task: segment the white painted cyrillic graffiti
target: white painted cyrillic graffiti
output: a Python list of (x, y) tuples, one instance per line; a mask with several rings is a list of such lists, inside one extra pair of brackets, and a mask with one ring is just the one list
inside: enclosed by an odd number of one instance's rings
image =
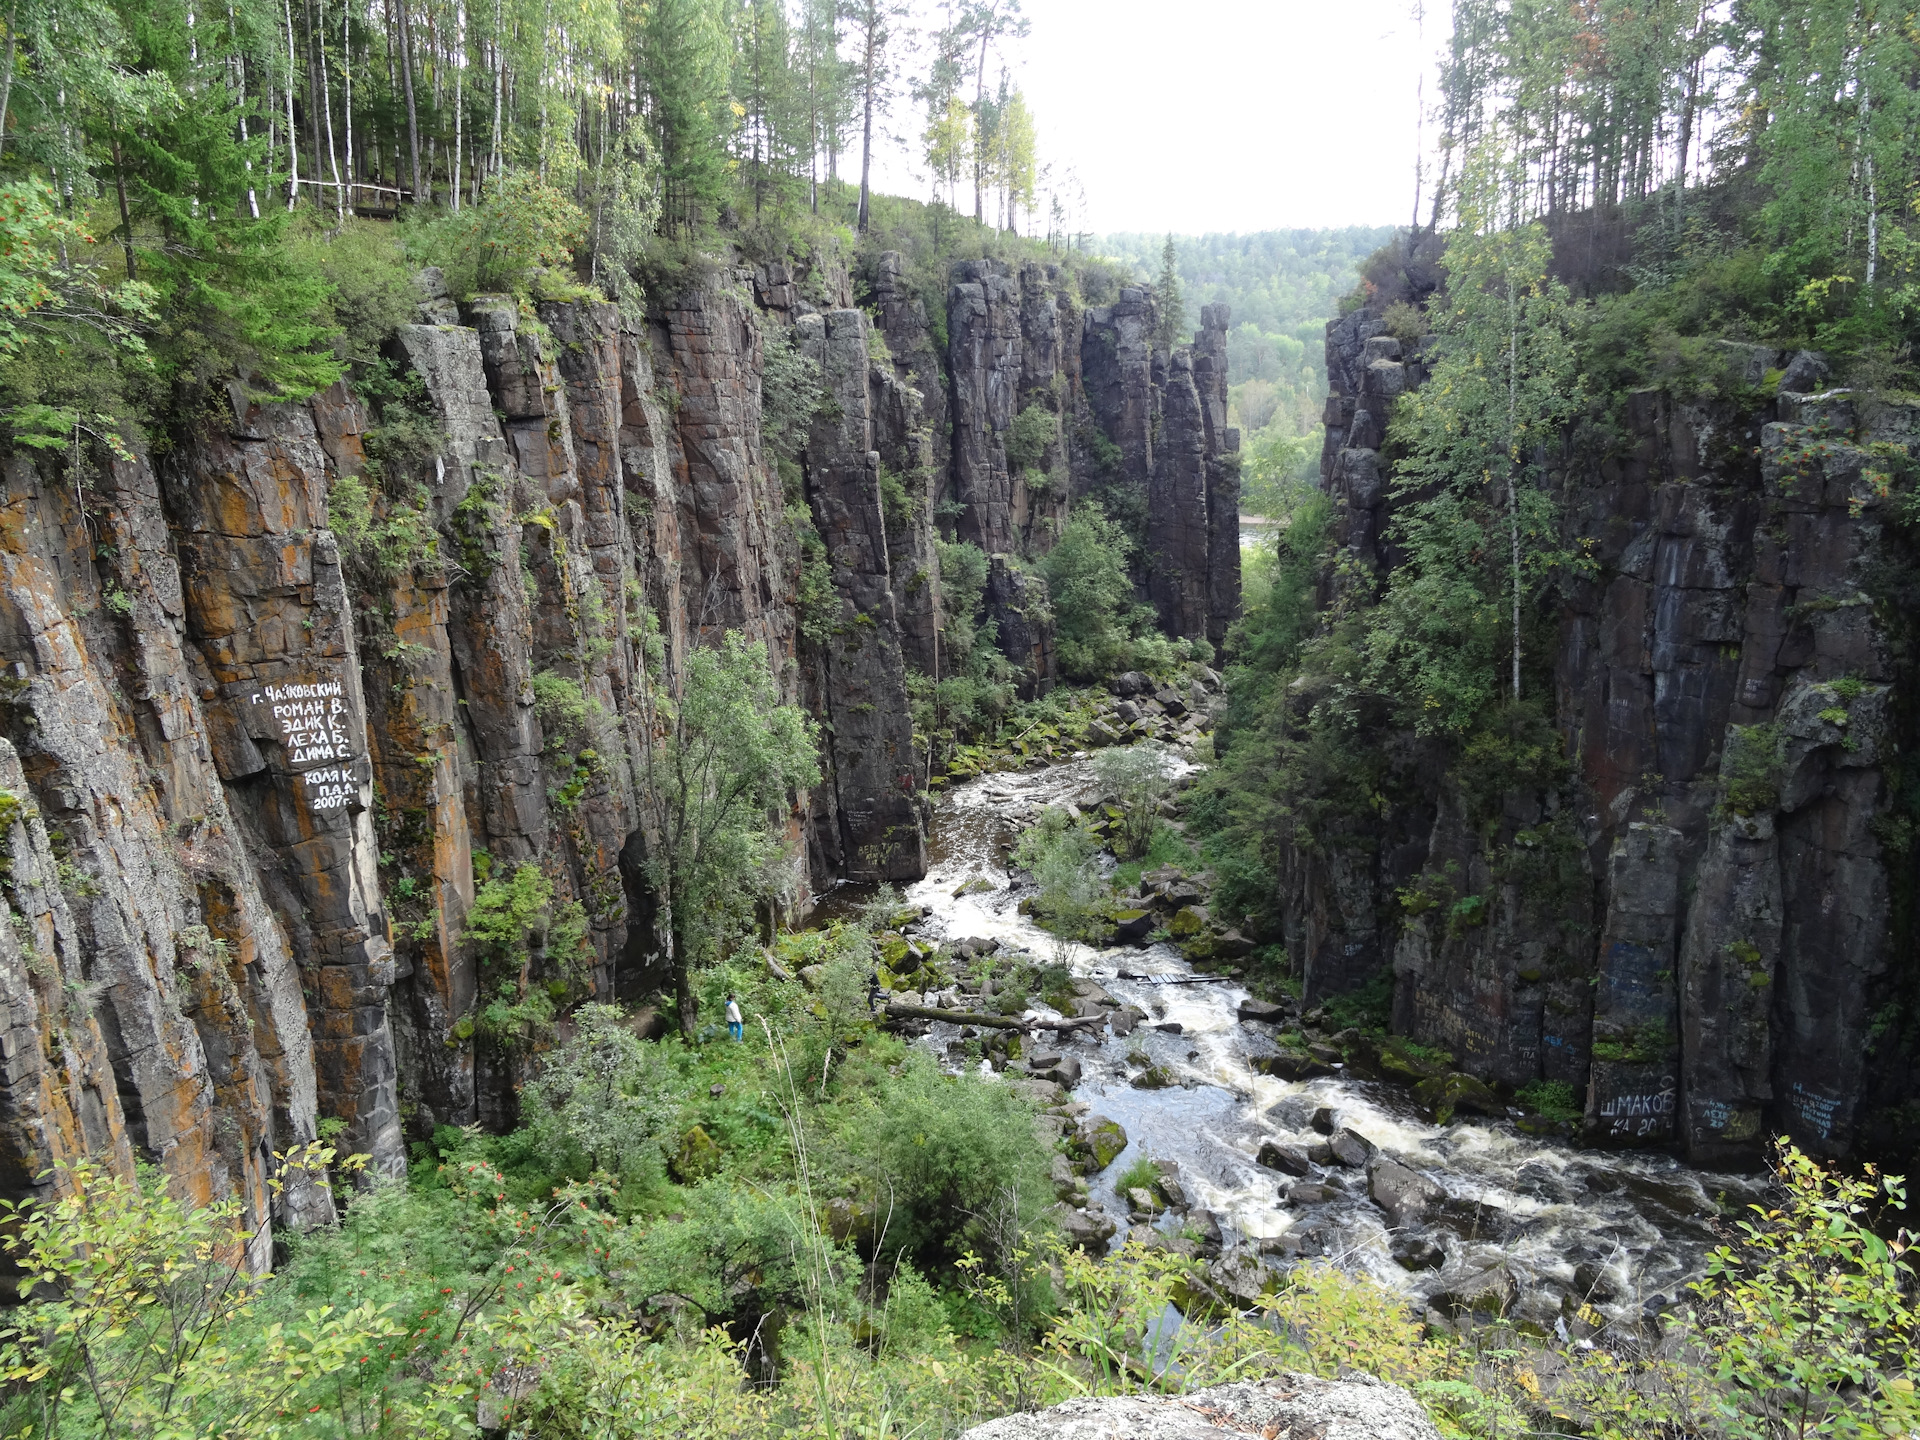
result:
[(357, 789), (350, 768), (355, 758), (351, 738), (352, 719), (343, 682), (336, 680), (266, 685), (250, 694), (251, 704), (269, 707), (275, 736), (285, 749), (287, 764), (296, 771), (308, 808), (319, 814), (348, 807)]

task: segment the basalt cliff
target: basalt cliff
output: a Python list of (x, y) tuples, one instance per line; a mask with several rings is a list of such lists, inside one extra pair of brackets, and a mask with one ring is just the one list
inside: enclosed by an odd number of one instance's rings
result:
[[(1894, 1158), (1920, 1149), (1912, 1053), (1914, 859), (1910, 796), (1916, 674), (1911, 640), (1916, 554), (1887, 477), (1920, 443), (1920, 407), (1912, 399), (1830, 388), (1821, 357), (1727, 342), (1721, 398), (1697, 401), (1655, 387), (1619, 397), (1624, 420), (1612, 444), (1565, 451), (1551, 466), (1566, 552), (1583, 562), (1551, 600), (1551, 719), (1566, 778), (1540, 787), (1450, 770), (1411, 736), (1388, 738), (1399, 789), (1331, 845), (1291, 853), (1286, 881), (1287, 943), (1304, 976), (1307, 1005), (1390, 976), (1395, 1030), (1453, 1053), (1464, 1071), (1514, 1088), (1541, 1079), (1567, 1082), (1585, 1109), (1580, 1133), (1599, 1143), (1676, 1148), (1701, 1165), (1750, 1165), (1782, 1133), (1819, 1155)], [(1388, 334), (1387, 307), (1431, 292), (1435, 267), (1410, 260), (1326, 333), (1330, 394), (1321, 473), (1347, 578), (1325, 583), (1322, 603), (1396, 563), (1394, 474), (1387, 425), (1401, 396), (1426, 380), (1421, 345)]]
[[(276, 1154), (326, 1133), (391, 1174), (435, 1125), (511, 1124), (518, 1071), (475, 1031), (483, 977), (464, 931), (479, 885), (528, 865), (587, 916), (591, 974), (526, 980), (552, 984), (561, 1003), (646, 996), (661, 941), (646, 876), (649, 837), (636, 763), (649, 642), (668, 672), (728, 631), (763, 644), (781, 692), (822, 721), (822, 782), (791, 802), (791, 831), (807, 862), (793, 904), (837, 880), (921, 875), (929, 756), (909, 723), (907, 678), (941, 671), (940, 527), (990, 557), (984, 608), (1029, 693), (1054, 683), (1045, 585), (1031, 567), (1078, 496), (1126, 488), (1150, 518), (1138, 582), (1170, 634), (1224, 639), (1238, 599), (1237, 438), (1226, 425), (1225, 310), (1209, 309), (1191, 347), (1155, 352), (1151, 296), (1132, 288), (1091, 309), (1059, 269), (961, 263), (944, 295), (915, 292), (897, 254), (860, 265), (733, 266), (656, 293), (644, 320), (595, 301), (452, 300), (427, 271), (415, 320), (388, 337), (386, 355), (425, 419), (411, 448), (378, 444), (376, 417), (345, 384), (294, 404), (262, 403), (237, 379), (211, 413), (176, 419), (165, 443), (74, 459), (17, 453), (0, 462), (0, 875), (10, 923), (0, 927), (0, 1193), (17, 1198), (61, 1187), (61, 1162), (157, 1163), (187, 1198), (240, 1201), (265, 1264), (270, 1221), (301, 1226), (333, 1211), (325, 1186), (269, 1183)], [(767, 347), (776, 341), (815, 363), (826, 396), (792, 454), (768, 454), (762, 413)], [(1008, 463), (1009, 427), (1036, 407), (1048, 421), (1042, 453)], [(347, 544), (334, 509), (346, 494), (384, 496)], [(803, 601), (809, 566), (824, 563), (831, 586)]]

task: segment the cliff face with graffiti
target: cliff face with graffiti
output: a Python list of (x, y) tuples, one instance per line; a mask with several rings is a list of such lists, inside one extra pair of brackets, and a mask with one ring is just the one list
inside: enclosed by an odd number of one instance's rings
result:
[[(1584, 1113), (1578, 1131), (1598, 1143), (1676, 1148), (1702, 1165), (1748, 1165), (1781, 1133), (1819, 1154), (1896, 1157), (1915, 1148), (1910, 761), (1916, 678), (1910, 641), (1916, 550), (1898, 484), (1920, 441), (1920, 409), (1910, 397), (1834, 388), (1819, 355), (1724, 342), (1714, 352), (1717, 399), (1652, 387), (1619, 398), (1623, 432), (1602, 446), (1569, 446), (1549, 467), (1563, 554), (1579, 557), (1532, 623), (1531, 673), (1552, 689), (1535, 771), (1487, 773), (1412, 736), (1373, 732), (1380, 805), (1347, 823), (1339, 844), (1292, 849), (1285, 860), (1284, 929), (1310, 1001), (1389, 984), (1394, 1029), (1454, 1052), (1465, 1071), (1508, 1086), (1561, 1081)], [(1425, 254), (1396, 268), (1362, 306), (1328, 326), (1329, 397), (1321, 474), (1341, 568), (1321, 592), (1330, 615), (1406, 560), (1396, 517), (1419, 496), (1397, 483), (1389, 426), (1402, 397), (1428, 381), (1426, 343), (1391, 334), (1388, 308), (1424, 300), (1441, 276)], [(1534, 754), (1508, 735), (1484, 754)]]
[[(434, 270), (417, 277), (417, 313), (383, 342), (396, 390), (377, 409), (343, 383), (296, 404), (263, 403), (236, 379), (217, 413), (183, 418), (165, 447), (13, 454), (0, 463), (0, 826), (10, 924), (0, 927), (8, 1038), (0, 1084), (0, 1189), (13, 1196), (60, 1187), (59, 1162), (160, 1163), (192, 1200), (239, 1198), (265, 1246), (268, 1217), (297, 1226), (332, 1213), (323, 1187), (269, 1184), (277, 1153), (327, 1134), (390, 1174), (437, 1125), (511, 1125), (526, 1055), (488, 1040), (483, 1012), (503, 984), (565, 1010), (592, 998), (648, 999), (664, 942), (640, 772), (649, 685), (728, 633), (763, 646), (779, 694), (822, 722), (821, 783), (790, 798), (794, 915), (836, 879), (913, 879), (924, 873), (927, 754), (909, 719), (908, 676), (939, 673), (944, 612), (934, 521), (985, 549), (991, 573), (981, 603), (1029, 694), (1054, 683), (1044, 581), (1031, 568), (1075, 495), (1131, 465), (1148, 497), (1175, 486), (1202, 539), (1143, 559), (1142, 589), (1181, 597), (1171, 633), (1220, 635), (1237, 591), (1237, 548), (1208, 551), (1205, 506), (1227, 527), (1236, 510), (1219, 313), (1208, 316), (1196, 350), (1151, 356), (1146, 292), (1089, 311), (1060, 270), (969, 261), (930, 305), (888, 253), (853, 272), (843, 260), (724, 269), (659, 290), (643, 318), (598, 301), (451, 300)], [(499, 975), (469, 933), (473, 907), (509, 881), (526, 887), (534, 944), (513, 975)], [(800, 373), (809, 387), (798, 433), (768, 442), (768, 394)], [(1027, 468), (1008, 464), (1008, 425), (1037, 409), (1047, 434)], [(1151, 441), (1170, 394), (1179, 448), (1156, 463)], [(565, 925), (580, 933), (576, 960), (541, 949)], [(1082, 354), (1112, 372), (1089, 397)], [(769, 380), (769, 348), (786, 357), (787, 381)]]

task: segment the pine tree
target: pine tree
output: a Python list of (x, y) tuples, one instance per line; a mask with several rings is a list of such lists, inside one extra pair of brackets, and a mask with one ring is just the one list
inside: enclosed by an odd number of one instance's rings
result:
[(1184, 303), (1178, 273), (1178, 256), (1174, 237), (1168, 233), (1162, 252), (1162, 269), (1154, 288), (1157, 311), (1155, 342), (1157, 348), (1170, 350), (1181, 343), (1185, 332)]
[(854, 85), (858, 97), (861, 128), (861, 172), (856, 228), (862, 234), (869, 229), (871, 168), (876, 121), (883, 120), (891, 101), (896, 79), (894, 53), (908, 12), (903, 0), (846, 0), (839, 14), (851, 25), (854, 55)]

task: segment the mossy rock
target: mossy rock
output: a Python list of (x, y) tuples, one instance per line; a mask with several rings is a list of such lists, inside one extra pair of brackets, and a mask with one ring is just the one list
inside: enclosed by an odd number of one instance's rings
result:
[(1168, 923), (1169, 934), (1177, 941), (1189, 940), (1207, 932), (1209, 918), (1205, 907), (1189, 905), (1181, 908)]
[(1130, 1083), (1136, 1088), (1147, 1089), (1159, 1089), (1176, 1087), (1180, 1082), (1177, 1077), (1164, 1067), (1156, 1064), (1152, 1065), (1133, 1077)]
[(1377, 1066), (1385, 1076), (1413, 1084), (1453, 1072), (1454, 1057), (1447, 1052), (1424, 1053), (1403, 1037), (1390, 1037), (1379, 1045)]
[(1127, 1147), (1128, 1139), (1126, 1132), (1117, 1122), (1104, 1116), (1092, 1115), (1073, 1136), (1070, 1146), (1087, 1160), (1089, 1171), (1103, 1171)]
[(896, 932), (886, 931), (877, 936), (877, 947), (882, 961), (889, 966), (898, 969), (911, 952), (907, 939)]
[(1301, 1048), (1283, 1045), (1275, 1054), (1254, 1057), (1251, 1063), (1260, 1073), (1288, 1080), (1299, 1081), (1334, 1073), (1333, 1066), (1321, 1061)]
[(682, 1136), (679, 1146), (670, 1163), (673, 1178), (680, 1184), (695, 1184), (718, 1173), (725, 1157), (721, 1148), (701, 1126), (695, 1125)]
[(1451, 1120), (1456, 1111), (1463, 1110), (1489, 1117), (1501, 1117), (1507, 1108), (1491, 1088), (1475, 1077), (1457, 1071), (1425, 1080), (1414, 1088), (1414, 1098), (1432, 1114), (1435, 1123), (1444, 1124)]

